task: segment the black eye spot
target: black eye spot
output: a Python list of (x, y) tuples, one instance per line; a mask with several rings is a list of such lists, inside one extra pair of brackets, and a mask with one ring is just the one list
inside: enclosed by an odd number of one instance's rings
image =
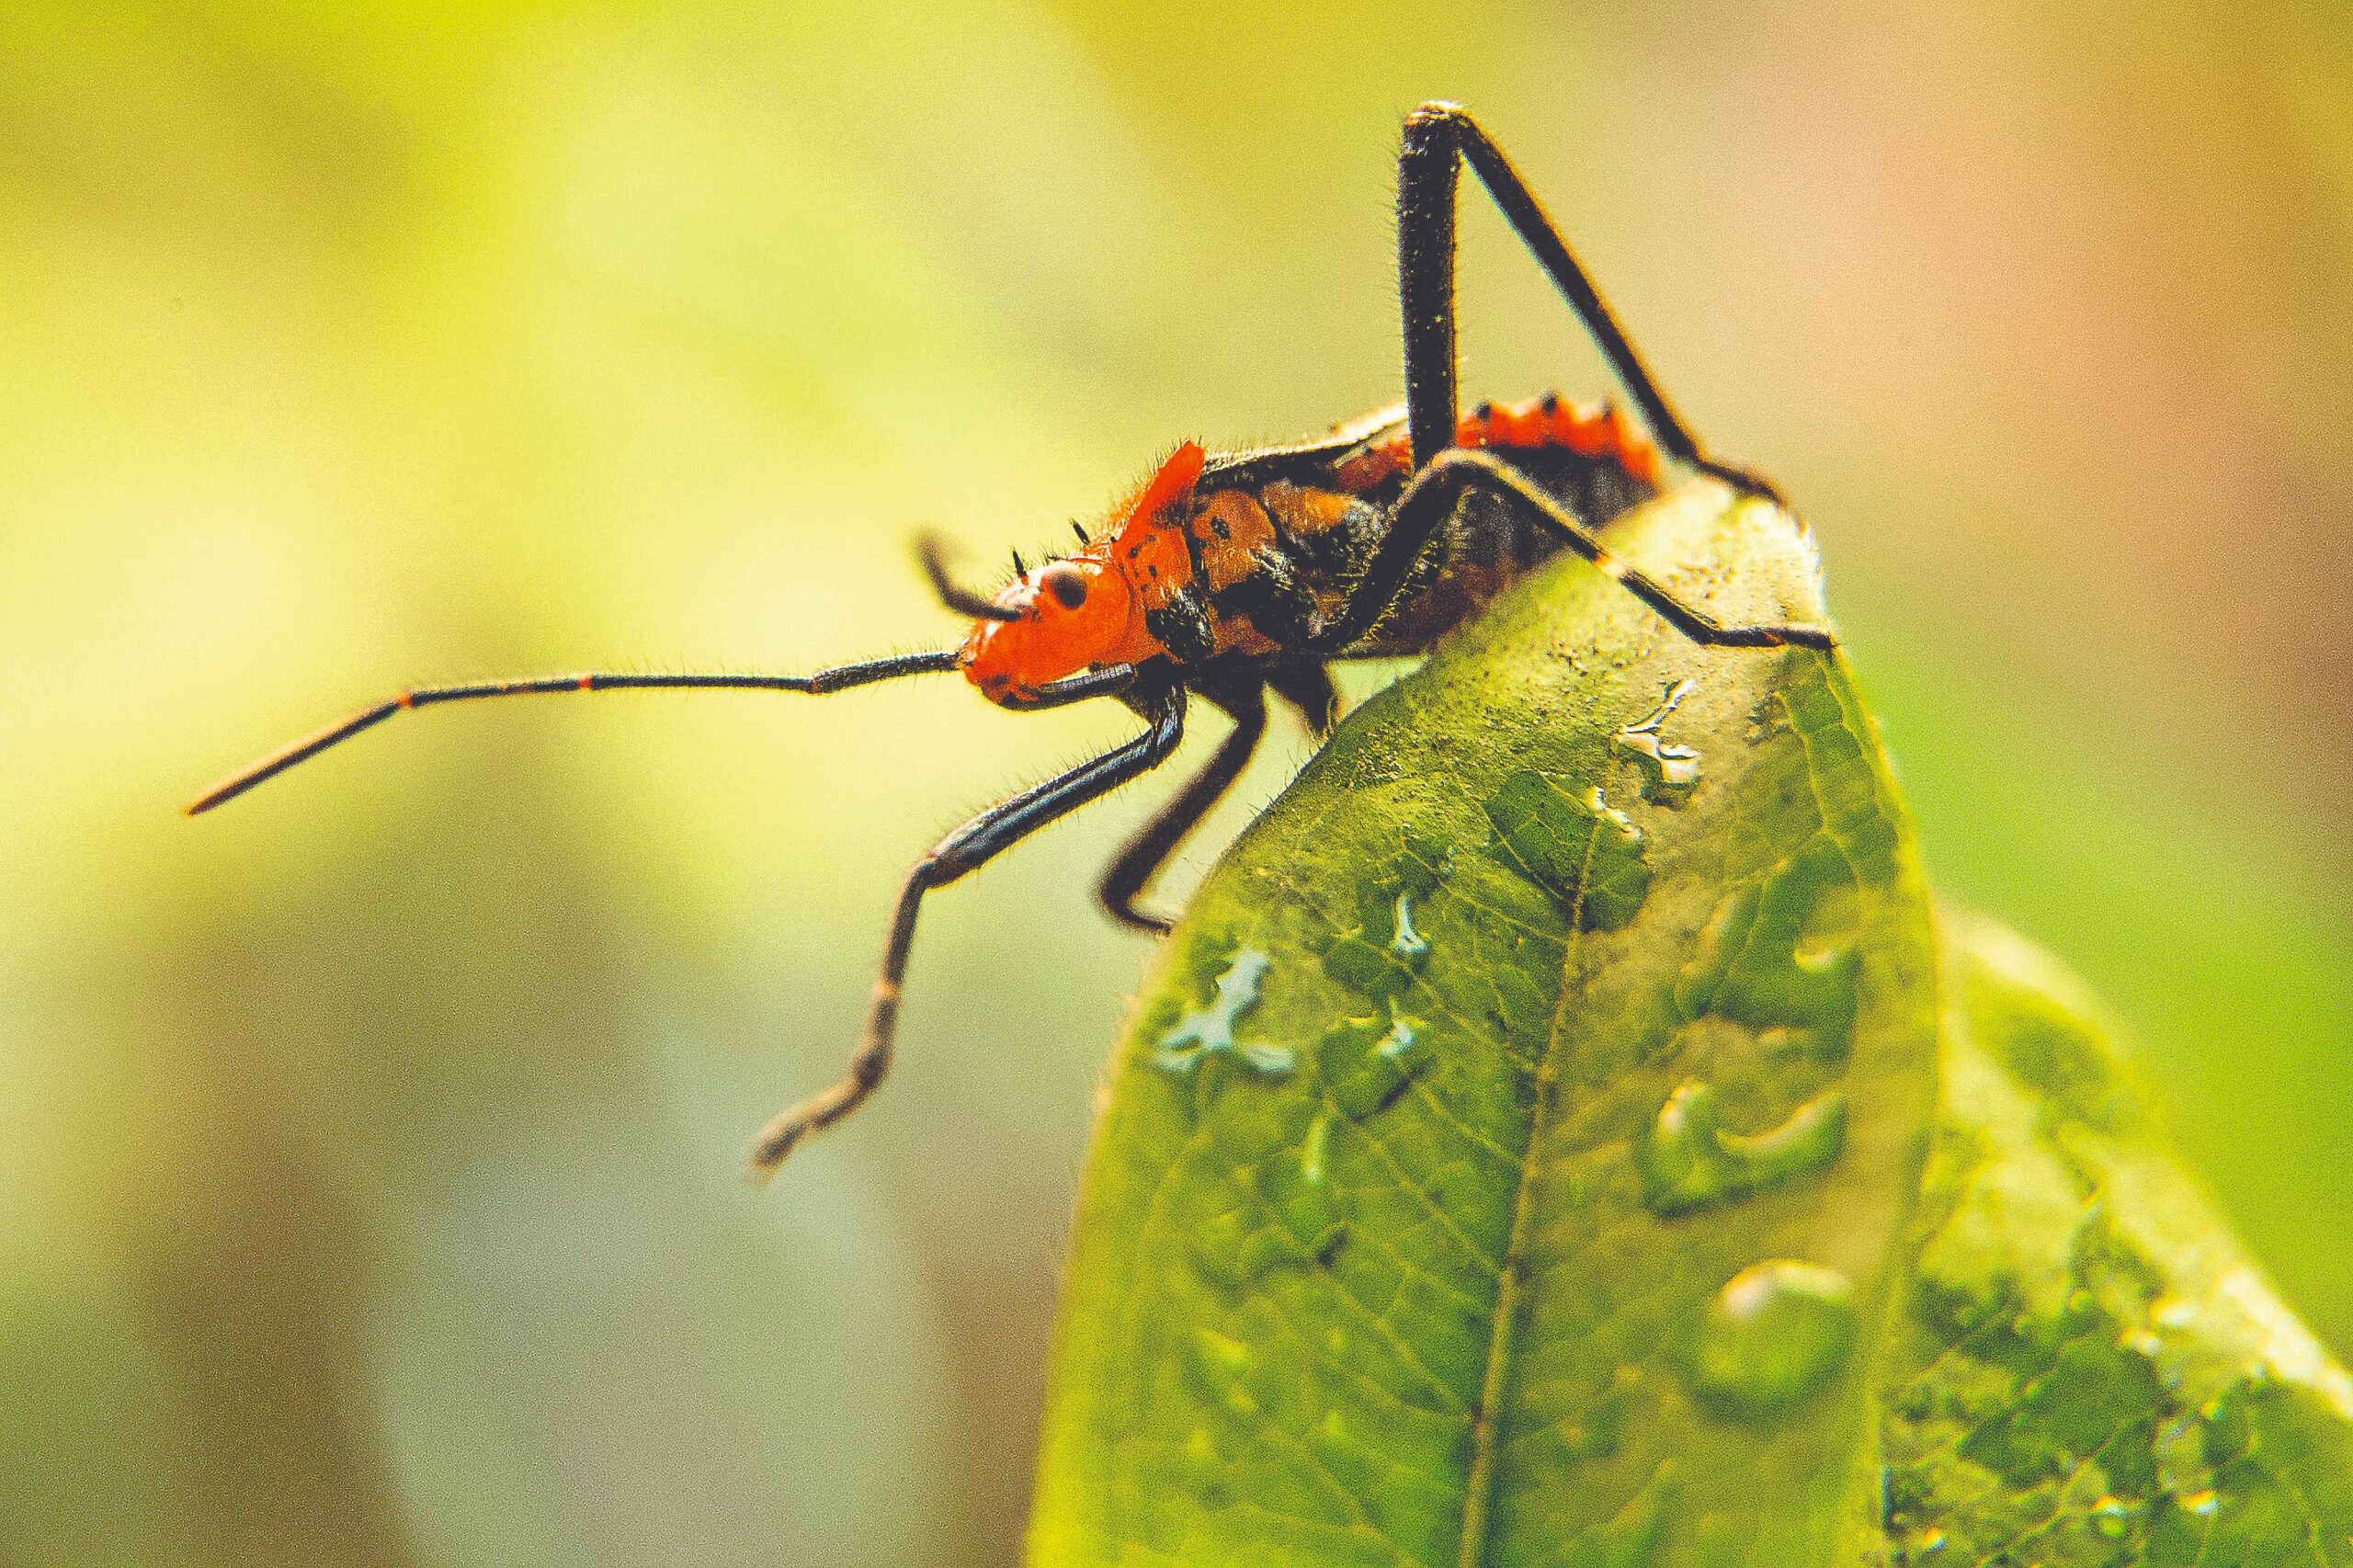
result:
[(1040, 575), (1040, 586), (1065, 609), (1075, 609), (1085, 603), (1087, 594), (1087, 585), (1083, 573), (1067, 566), (1056, 566), (1048, 569)]

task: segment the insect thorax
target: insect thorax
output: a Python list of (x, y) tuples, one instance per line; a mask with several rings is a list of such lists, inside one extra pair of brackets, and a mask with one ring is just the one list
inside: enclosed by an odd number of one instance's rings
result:
[[(1204, 475), (1184, 528), (1193, 567), (1188, 584), (1147, 613), (1147, 628), (1181, 664), (1218, 655), (1256, 656), (1299, 648), (1346, 605), (1387, 532), (1387, 513), (1406, 483), (1398, 432), (1387, 430), (1338, 452), (1272, 454), (1218, 468)], [(1415, 573), (1393, 612), (1345, 656), (1378, 657), (1423, 652), (1562, 546), (1556, 534), (1520, 507), (1482, 488), (1467, 491)], [(1618, 452), (1586, 455), (1550, 445), (1496, 451), (1589, 527), (1597, 528), (1656, 491), (1655, 483), (1634, 472)]]

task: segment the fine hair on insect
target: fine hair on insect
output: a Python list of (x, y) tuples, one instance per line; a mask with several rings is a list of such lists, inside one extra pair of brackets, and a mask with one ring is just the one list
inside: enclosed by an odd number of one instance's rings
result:
[[(1501, 150), (1461, 106), (1431, 101), (1406, 118), (1398, 165), (1398, 265), (1404, 319), (1404, 402), (1295, 444), (1218, 453), (1185, 440), (1069, 554), (1029, 567), (1015, 555), (1013, 580), (986, 595), (954, 582), (934, 540), (919, 540), (918, 562), (938, 600), (974, 623), (959, 646), (841, 665), (803, 675), (585, 673), (416, 687), (371, 705), (223, 778), (186, 808), (200, 814), (405, 710), (490, 698), (611, 690), (717, 689), (824, 694), (915, 675), (961, 673), (996, 706), (1026, 711), (1108, 698), (1131, 710), (1143, 727), (1134, 738), (979, 813), (938, 840), (913, 867), (895, 905), (861, 1039), (841, 1080), (777, 1115), (753, 1142), (752, 1176), (764, 1182), (804, 1138), (857, 1110), (888, 1074), (906, 970), (924, 899), (1056, 819), (1162, 765), (1177, 750), (1195, 696), (1228, 715), (1233, 726), (1205, 763), (1117, 854), (1097, 882), (1102, 907), (1126, 926), (1165, 933), (1170, 922), (1138, 903), (1171, 854), (1243, 771), (1267, 728), (1270, 693), (1320, 738), (1336, 718), (1333, 661), (1415, 654), (1473, 617), (1504, 588), (1564, 548), (1594, 564), (1694, 643), (1756, 648), (1834, 645), (1824, 626), (1721, 623), (1603, 548), (1597, 530), (1663, 487), (1670, 463), (1779, 504), (1768, 482), (1709, 456), (1675, 412), (1561, 234)], [(1457, 187), (1466, 164), (1609, 362), (1641, 416), (1544, 396), (1461, 410), (1458, 403), (1455, 290)]]

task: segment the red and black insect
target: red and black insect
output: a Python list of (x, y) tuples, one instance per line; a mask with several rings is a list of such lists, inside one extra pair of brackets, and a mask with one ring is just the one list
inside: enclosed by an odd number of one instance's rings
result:
[[(1072, 554), (1026, 570), (988, 598), (954, 585), (928, 543), (920, 559), (941, 601), (975, 622), (961, 646), (795, 675), (592, 673), (418, 688), (368, 708), (224, 779), (187, 808), (202, 813), (404, 710), (492, 697), (616, 689), (722, 688), (824, 693), (911, 675), (960, 672), (1000, 707), (1025, 710), (1112, 697), (1145, 722), (1142, 735), (979, 814), (942, 838), (914, 868), (896, 905), (863, 1038), (843, 1080), (779, 1115), (758, 1135), (749, 1158), (755, 1176), (769, 1176), (803, 1138), (850, 1113), (870, 1095), (889, 1068), (902, 984), (924, 895), (967, 874), (1037, 829), (1166, 761), (1180, 743), (1191, 695), (1226, 711), (1235, 725), (1208, 762), (1118, 855), (1099, 882), (1101, 903), (1120, 922), (1156, 933), (1168, 926), (1135, 901), (1183, 838), (1241, 772), (1265, 730), (1268, 691), (1295, 710), (1319, 736), (1336, 717), (1330, 661), (1421, 653), (1533, 566), (1565, 547), (1596, 564), (1690, 640), (1711, 645), (1830, 647), (1833, 634), (1815, 625), (1722, 625), (1604, 551), (1595, 530), (1660, 488), (1668, 460), (1778, 502), (1767, 481), (1709, 459), (1671, 408), (1563, 240), (1504, 154), (1460, 106), (1430, 102), (1407, 118), (1399, 165), (1398, 215), (1406, 403), (1297, 445), (1212, 455), (1189, 440)], [(1465, 161), (1599, 346), (1641, 411), (1647, 437), (1613, 409), (1574, 407), (1550, 396), (1458, 414), (1454, 289), (1456, 188)]]

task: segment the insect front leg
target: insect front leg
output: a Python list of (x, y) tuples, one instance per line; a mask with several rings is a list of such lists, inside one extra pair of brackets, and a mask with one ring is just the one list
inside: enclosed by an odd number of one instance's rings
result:
[(1415, 467), (1426, 466), (1454, 441), (1458, 414), (1455, 286), (1457, 191), (1461, 162), (1469, 163), (1495, 204), (1611, 364), (1660, 444), (1672, 457), (1747, 492), (1780, 501), (1778, 490), (1761, 477), (1710, 459), (1676, 413), (1591, 280), (1517, 170), (1464, 108), (1435, 100), (1421, 106), (1405, 119), (1399, 166), (1398, 211), (1400, 282), (1409, 425)]
[(1313, 737), (1321, 741), (1336, 721), (1340, 698), (1328, 666), (1319, 662), (1278, 662), (1267, 672), (1267, 687), (1296, 710)]
[(1245, 769), (1265, 733), (1267, 709), (1262, 688), (1255, 681), (1228, 687), (1200, 687), (1200, 695), (1233, 716), (1235, 724), (1206, 765), (1135, 834), (1103, 873), (1097, 893), (1103, 907), (1116, 921), (1138, 930), (1164, 936), (1173, 927), (1170, 919), (1139, 909), (1135, 901), (1181, 843)]
[(1040, 828), (1165, 762), (1182, 739), (1187, 695), (1180, 687), (1137, 703), (1151, 726), (1143, 735), (984, 812), (947, 835), (912, 870), (897, 902), (862, 1040), (843, 1079), (776, 1117), (756, 1139), (748, 1161), (751, 1179), (765, 1183), (803, 1138), (837, 1121), (859, 1107), (880, 1084), (890, 1067), (904, 979), (923, 898), (929, 892), (957, 881)]

